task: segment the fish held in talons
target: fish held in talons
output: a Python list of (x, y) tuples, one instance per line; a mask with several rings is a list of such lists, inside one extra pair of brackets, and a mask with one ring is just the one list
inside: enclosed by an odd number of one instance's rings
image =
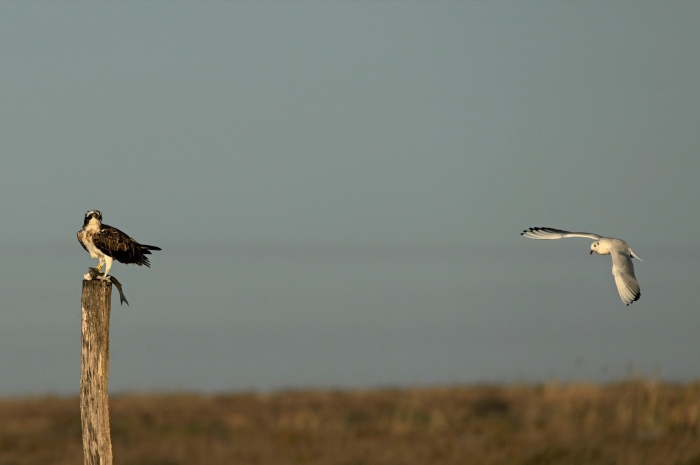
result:
[(123, 292), (122, 286), (118, 279), (112, 275), (105, 276), (103, 272), (98, 271), (97, 267), (90, 267), (88, 271), (84, 276), (84, 280), (94, 280), (96, 279), (106, 281), (112, 283), (117, 289), (119, 293), (120, 297), (120, 305), (123, 305), (123, 303), (129, 304)]

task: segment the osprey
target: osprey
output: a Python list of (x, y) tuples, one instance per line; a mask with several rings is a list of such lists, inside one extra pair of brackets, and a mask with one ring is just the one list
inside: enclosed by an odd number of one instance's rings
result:
[(99, 275), (99, 279), (109, 280), (108, 273), (115, 259), (121, 263), (151, 266), (147, 255), (151, 254), (150, 250), (162, 250), (158, 247), (140, 244), (123, 232), (116, 228), (102, 223), (102, 213), (97, 210), (90, 210), (85, 215), (83, 227), (77, 234), (78, 239), (84, 249), (89, 252), (91, 257), (99, 260), (97, 269), (100, 273), (105, 266), (103, 277)]

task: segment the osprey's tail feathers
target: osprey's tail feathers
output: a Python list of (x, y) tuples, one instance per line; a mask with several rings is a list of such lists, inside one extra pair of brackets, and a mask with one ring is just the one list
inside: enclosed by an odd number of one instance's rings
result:
[(150, 250), (159, 250), (157, 251), (163, 250), (160, 248), (155, 246), (147, 245), (141, 245), (143, 244), (140, 245), (141, 251), (144, 255), (149, 254), (151, 254)]

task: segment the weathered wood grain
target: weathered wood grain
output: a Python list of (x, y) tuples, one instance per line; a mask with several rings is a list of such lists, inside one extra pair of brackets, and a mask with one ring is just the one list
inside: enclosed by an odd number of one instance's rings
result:
[(109, 356), (109, 331), (111, 296), (112, 287), (110, 283), (98, 280), (84, 280), (82, 288), (82, 335), (81, 360), (80, 402), (84, 459), (84, 465), (112, 465), (112, 449), (110, 433), (108, 394)]

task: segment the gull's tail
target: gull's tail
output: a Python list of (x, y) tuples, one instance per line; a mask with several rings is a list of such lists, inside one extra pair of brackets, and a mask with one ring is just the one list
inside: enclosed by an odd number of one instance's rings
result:
[(631, 257), (633, 257), (641, 261), (643, 261), (630, 247), (629, 250)]

